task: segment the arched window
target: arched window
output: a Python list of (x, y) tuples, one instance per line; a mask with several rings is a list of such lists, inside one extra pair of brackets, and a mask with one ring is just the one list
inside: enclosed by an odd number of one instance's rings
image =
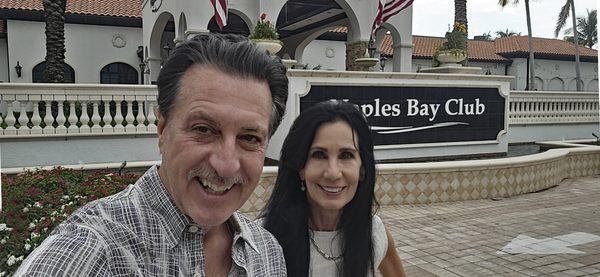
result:
[(557, 77), (551, 79), (548, 88), (548, 90), (555, 91), (564, 91), (564, 82), (561, 78)]
[(544, 83), (543, 79), (539, 78), (541, 77), (536, 76), (534, 79), (535, 85), (536, 90), (541, 91), (545, 90), (544, 89)]
[[(572, 79), (569, 84), (569, 91), (575, 91), (577, 90), (576, 79)], [(579, 82), (581, 85), (582, 90), (585, 91), (584, 84), (585, 83), (581, 80), (579, 80)]]
[[(46, 63), (45, 61), (38, 64), (33, 68), (32, 73), (32, 79), (33, 83), (44, 83), (45, 81), (43, 75), (43, 73), (46, 67)], [(64, 83), (75, 83), (75, 76), (74, 69), (69, 65), (65, 63), (63, 63), (64, 81)]]
[(138, 74), (137, 70), (133, 67), (127, 64), (120, 62), (116, 62), (107, 65), (103, 67), (100, 73), (100, 84), (138, 84)]
[(599, 90), (598, 83), (598, 79), (593, 79), (588, 83), (587, 90), (588, 91), (598, 92)]

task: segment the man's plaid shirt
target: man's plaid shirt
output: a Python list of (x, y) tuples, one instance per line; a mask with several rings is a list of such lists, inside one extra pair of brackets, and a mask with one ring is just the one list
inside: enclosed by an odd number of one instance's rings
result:
[[(55, 229), (51, 234), (22, 264), (15, 276), (200, 276), (204, 276), (204, 255), (202, 242), (203, 232), (190, 218), (181, 213), (170, 198), (159, 177), (157, 167), (153, 166), (136, 183), (119, 193), (93, 202), (81, 208)], [(228, 276), (286, 276), (285, 262), (282, 250), (274, 237), (264, 229), (241, 214), (235, 212), (228, 222), (236, 229), (232, 247), (232, 267)]]

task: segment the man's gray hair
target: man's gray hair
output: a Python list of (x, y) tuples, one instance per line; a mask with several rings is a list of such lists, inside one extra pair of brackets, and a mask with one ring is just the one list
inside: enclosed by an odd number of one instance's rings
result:
[(202, 34), (184, 42), (176, 47), (162, 67), (157, 80), (159, 110), (162, 116), (161, 120), (168, 120), (171, 109), (174, 105), (182, 77), (192, 64), (198, 64), (216, 68), (226, 73), (246, 78), (250, 78), (260, 81), (266, 81), (270, 89), (272, 100), (272, 111), (269, 126), (269, 136), (273, 135), (280, 123), (284, 114), (288, 95), (288, 79), (286, 75), (286, 68), (278, 57), (271, 56), (242, 36), (229, 34)]

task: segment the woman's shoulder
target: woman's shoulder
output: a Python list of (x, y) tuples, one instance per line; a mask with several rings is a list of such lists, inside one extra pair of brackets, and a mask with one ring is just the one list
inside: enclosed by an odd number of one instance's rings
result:
[(377, 268), (384, 257), (387, 250), (388, 244), (387, 236), (385, 226), (383, 222), (379, 216), (373, 214), (372, 223), (373, 227), (372, 230), (373, 242), (374, 256), (374, 260)]
[(383, 232), (385, 235), (385, 226), (382, 220), (379, 216), (375, 214), (372, 218), (373, 234), (375, 234), (377, 230), (377, 232)]

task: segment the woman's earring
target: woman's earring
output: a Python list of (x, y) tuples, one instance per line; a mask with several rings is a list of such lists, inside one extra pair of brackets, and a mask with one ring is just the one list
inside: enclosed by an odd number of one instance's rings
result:
[(306, 191), (306, 187), (305, 182), (306, 181), (302, 180), (301, 187), (300, 186), (301, 191)]

